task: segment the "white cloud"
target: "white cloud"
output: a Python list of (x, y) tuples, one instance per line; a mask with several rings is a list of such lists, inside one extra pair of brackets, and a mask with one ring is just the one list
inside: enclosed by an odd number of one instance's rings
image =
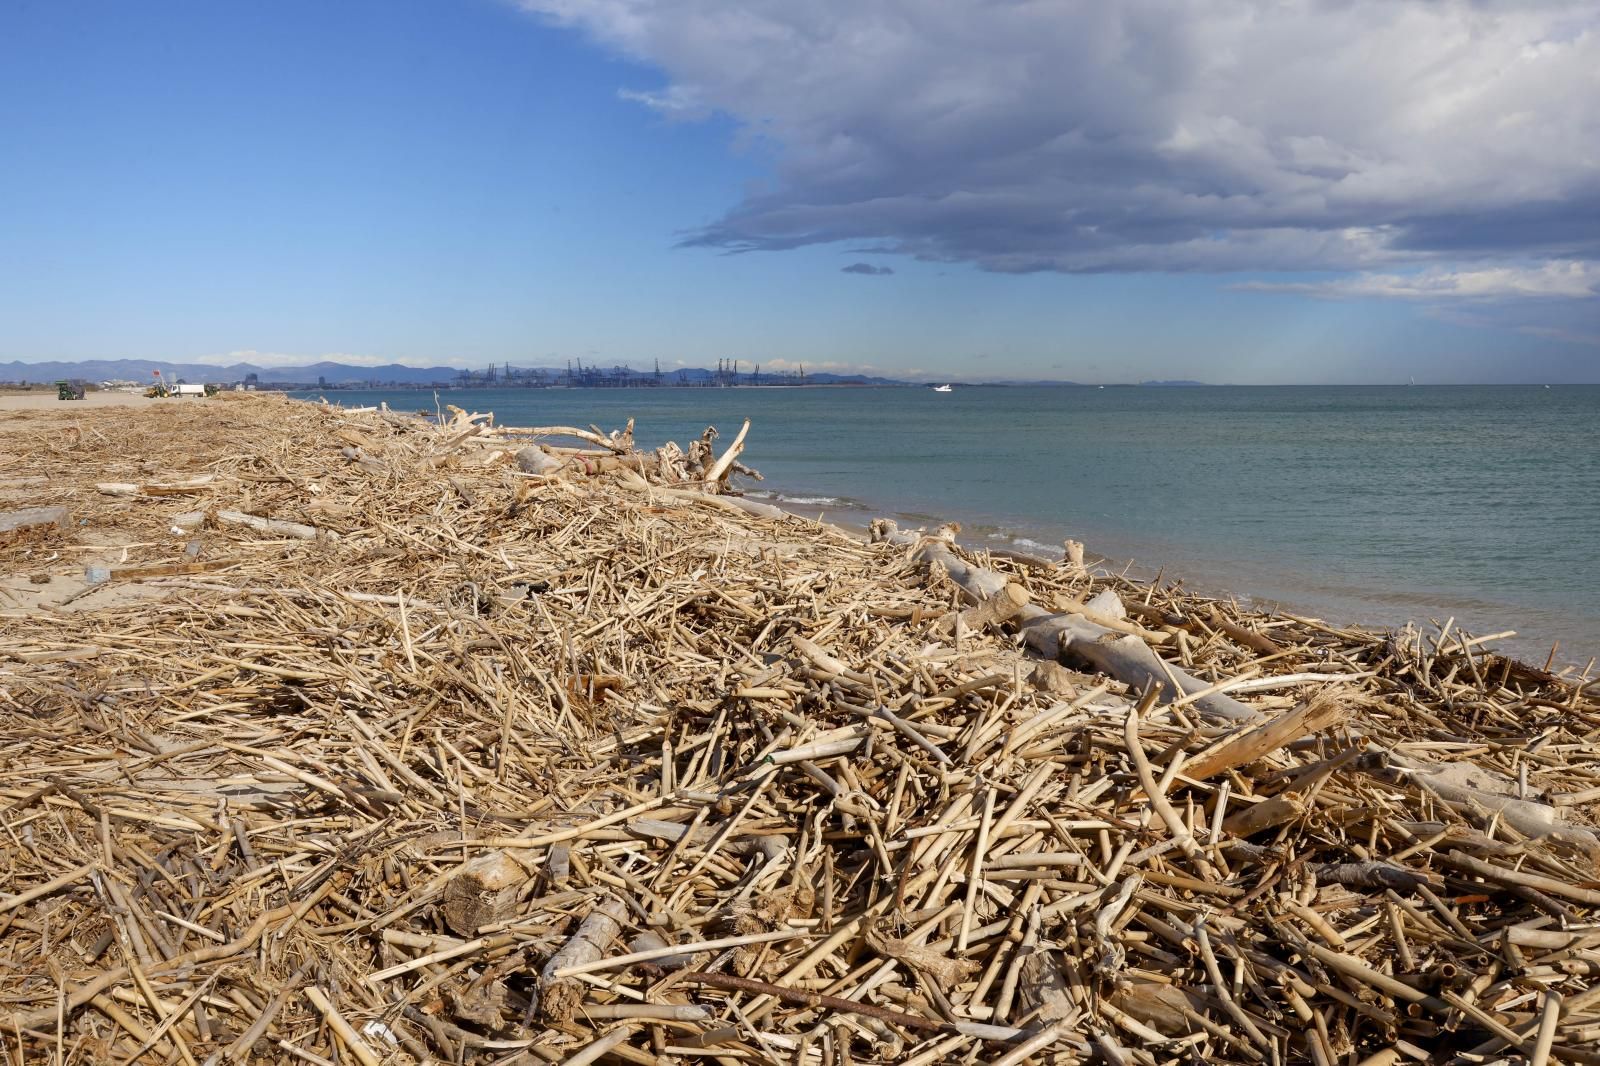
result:
[(829, 241), (870, 241), (877, 249), (1007, 271), (1272, 270), (1371, 270), (1500, 258), (1525, 262), (1600, 258), (1600, 10), (1592, 0), (1131, 0), (1055, 4), (1038, 0), (518, 0), (521, 6), (663, 71), (665, 86), (625, 88), (626, 95), (672, 116), (731, 114), (749, 140), (773, 148), (774, 178), (689, 241), (729, 249), (778, 249)]
[(1362, 273), (1351, 277), (1313, 282), (1249, 282), (1230, 286), (1236, 290), (1297, 293), (1330, 298), (1390, 298), (1433, 301), (1462, 300), (1501, 300), (1532, 297), (1584, 299), (1600, 295), (1600, 269), (1581, 261), (1551, 262), (1539, 267), (1486, 267), (1481, 269), (1452, 271), (1432, 268), (1408, 274)]

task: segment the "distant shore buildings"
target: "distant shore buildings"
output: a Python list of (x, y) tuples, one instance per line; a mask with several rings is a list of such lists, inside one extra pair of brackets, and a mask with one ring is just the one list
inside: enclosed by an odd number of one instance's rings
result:
[(514, 367), (510, 363), (492, 364), (482, 370), (461, 370), (450, 383), (458, 387), (541, 388), (589, 388), (654, 387), (695, 388), (749, 386), (796, 386), (816, 383), (806, 375), (803, 365), (793, 371), (762, 372), (760, 364), (733, 359), (720, 359), (715, 370), (688, 367), (663, 372), (658, 359), (651, 370), (641, 371), (625, 365), (602, 366), (573, 359), (563, 369)]

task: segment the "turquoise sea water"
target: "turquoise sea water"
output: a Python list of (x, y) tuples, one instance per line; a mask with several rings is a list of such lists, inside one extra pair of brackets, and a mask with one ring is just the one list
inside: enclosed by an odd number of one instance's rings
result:
[[(713, 423), (730, 439), (744, 416), (754, 420), (744, 459), (768, 478), (752, 489), (859, 524), (877, 513), (923, 521), (960, 520), (965, 543), (1009, 546), (1057, 557), (1064, 536), (1084, 540), (1091, 552), (1184, 578), (1190, 586), (1317, 614), (1332, 621), (1392, 625), (1453, 617), (1472, 632), (1519, 631), (1505, 646), (1542, 662), (1553, 641), (1562, 641), (1557, 660), (1582, 663), (1600, 652), (1600, 387), (1417, 387), (973, 388), (942, 395), (916, 388), (808, 389), (446, 390), (440, 400), (471, 410), (493, 410), (502, 424), (598, 424), (609, 430), (634, 416), (641, 446), (687, 441)], [(329, 398), (350, 406), (385, 400), (401, 411), (434, 407), (429, 391), (330, 392)]]

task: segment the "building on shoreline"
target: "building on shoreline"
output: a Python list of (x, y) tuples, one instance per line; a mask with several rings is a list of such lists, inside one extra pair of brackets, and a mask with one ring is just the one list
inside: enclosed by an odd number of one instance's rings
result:
[(686, 367), (664, 372), (656, 359), (651, 370), (637, 370), (625, 365), (602, 366), (586, 363), (580, 358), (569, 360), (564, 368), (519, 368), (507, 363), (490, 365), (482, 370), (460, 370), (451, 383), (458, 387), (530, 388), (629, 388), (648, 387), (693, 388), (749, 386), (795, 386), (818, 383), (800, 365), (795, 371), (762, 372), (760, 365), (735, 358), (719, 359), (716, 370)]

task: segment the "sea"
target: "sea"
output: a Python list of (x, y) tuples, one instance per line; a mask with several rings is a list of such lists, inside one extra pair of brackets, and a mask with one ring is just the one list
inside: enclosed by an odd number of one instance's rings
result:
[[(962, 543), (1060, 558), (1064, 538), (1078, 539), (1109, 564), (1260, 606), (1347, 624), (1434, 627), (1447, 621), (1477, 636), (1516, 630), (1496, 645), (1542, 665), (1553, 651), (1555, 664), (1583, 666), (1600, 653), (1600, 386), (1421, 386), (1355, 387), (958, 387), (949, 394), (918, 387), (512, 389), (440, 389), (436, 402), (495, 414), (498, 424), (620, 427), (631, 416), (640, 446), (687, 442), (715, 424), (726, 446), (746, 417), (753, 423), (742, 460), (766, 477), (742, 486), (753, 496), (855, 526), (882, 515), (911, 526), (960, 521)], [(432, 391), (340, 390), (293, 395), (354, 406), (386, 402), (395, 410), (436, 410)]]

